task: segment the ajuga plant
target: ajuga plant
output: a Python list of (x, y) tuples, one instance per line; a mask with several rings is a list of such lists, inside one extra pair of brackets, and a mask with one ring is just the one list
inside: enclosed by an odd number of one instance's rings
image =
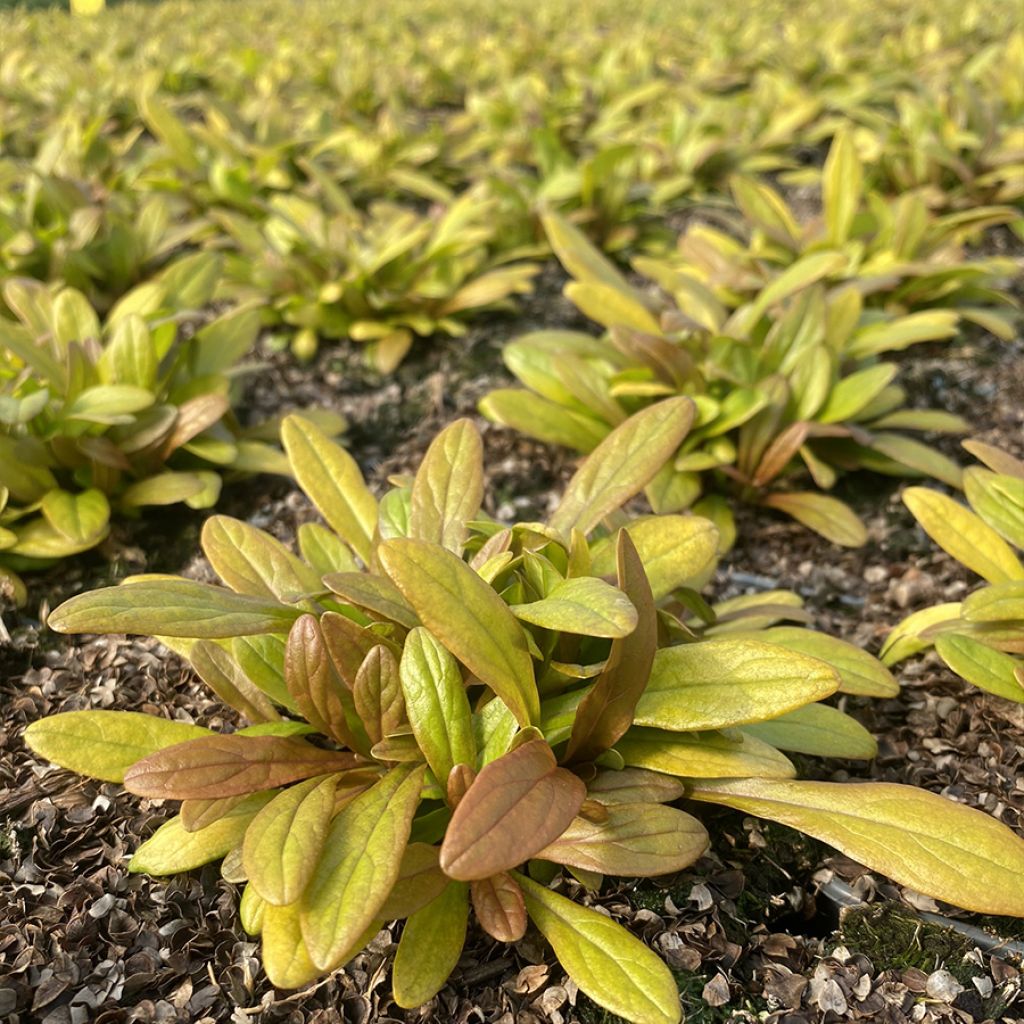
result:
[(321, 174), (317, 177), (318, 201), (293, 193), (270, 200), (270, 215), (262, 225), (225, 211), (213, 214), (238, 245), (238, 255), (228, 259), (227, 270), (240, 300), (268, 299), (267, 315), (295, 329), (291, 347), (301, 358), (312, 358), (320, 339), (348, 339), (367, 344), (367, 361), (384, 373), (400, 364), (415, 337), (440, 333), (461, 336), (466, 313), (507, 305), (510, 296), (529, 291), (537, 266), (526, 262), (497, 265), (518, 258), (514, 251), (495, 256), (498, 233), (493, 201), (470, 191), (440, 212), (424, 214), (393, 203), (374, 203), (367, 213), (355, 208), (341, 189)]
[(880, 351), (904, 348), (919, 341), (952, 336), (957, 317), (971, 320), (1005, 340), (1014, 337), (1014, 299), (999, 286), (1017, 273), (1014, 261), (1003, 258), (968, 258), (964, 244), (984, 229), (1018, 220), (1021, 212), (1010, 206), (981, 206), (936, 217), (930, 210), (924, 192), (910, 192), (889, 200), (864, 188), (864, 170), (849, 131), (841, 128), (832, 144), (820, 176), (823, 213), (802, 225), (777, 191), (752, 178), (735, 177), (730, 192), (743, 217), (733, 228), (740, 237), (705, 224), (695, 224), (680, 237), (676, 253), (665, 265), (699, 280), (724, 302), (750, 301), (780, 280), (797, 281), (808, 276), (835, 284), (846, 283), (860, 295), (869, 314), (913, 315)]
[[(867, 539), (862, 523), (848, 506), (826, 493), (842, 471), (865, 468), (898, 475), (927, 475), (959, 487), (960, 467), (906, 431), (966, 431), (965, 420), (942, 411), (905, 408), (906, 393), (894, 383), (898, 367), (877, 357), (919, 339), (946, 337), (955, 330), (956, 314), (945, 311), (894, 316), (866, 310), (857, 286), (828, 287), (825, 278), (839, 257), (834, 253), (815, 254), (781, 274), (752, 298), (718, 296), (704, 281), (645, 257), (634, 261), (661, 289), (645, 291), (635, 287), (568, 222), (550, 212), (543, 218), (553, 247), (573, 279), (565, 293), (577, 307), (608, 330), (600, 339), (580, 332), (540, 331), (516, 339), (503, 349), (504, 362), (527, 389), (495, 389), (479, 405), (486, 417), (546, 441), (588, 451), (628, 416), (671, 394), (692, 396), (697, 408), (695, 427), (646, 489), (655, 512), (672, 513), (693, 505), (705, 490), (729, 493), (787, 514), (837, 543), (855, 546)], [(731, 512), (714, 494), (695, 508), (719, 520), (725, 540), (732, 533)], [(793, 476), (809, 478), (818, 490), (795, 490)]]
[(326, 521), (299, 527), (299, 554), (244, 522), (215, 515), (203, 529), (203, 550), (226, 587), (167, 577), (144, 577), (73, 598), (51, 613), (49, 625), (60, 632), (153, 633), (187, 657), (205, 682), (251, 724), (228, 734), (145, 714), (81, 710), (37, 721), (24, 734), (36, 754), (150, 798), (181, 800), (181, 810), (135, 851), (130, 870), (167, 876), (223, 857), (222, 876), (245, 885), (240, 911), (245, 928), (262, 936), (264, 965), (275, 985), (294, 988), (345, 964), (389, 920), (405, 919), (391, 974), (395, 1002), (413, 1008), (437, 994), (460, 958), (470, 912), (495, 940), (514, 943), (532, 921), (578, 986), (600, 1004), (638, 1024), (673, 1024), (681, 1018), (676, 983), (660, 959), (620, 925), (565, 895), (579, 890), (567, 881), (552, 886), (560, 866), (591, 890), (607, 875), (660, 875), (692, 865), (709, 845), (705, 827), (675, 800), (719, 803), (803, 829), (913, 888), (978, 911), (1023, 915), (1024, 841), (985, 814), (908, 786), (800, 782), (783, 750), (867, 758), (876, 750), (870, 734), (826, 700), (835, 693), (892, 694), (896, 682), (873, 657), (836, 639), (777, 621), (800, 620), (799, 598), (783, 593), (742, 597), (710, 607), (696, 591), (716, 562), (716, 528), (698, 516), (626, 516), (621, 510), (681, 443), (695, 412), (689, 399), (671, 398), (617, 428), (581, 465), (549, 521), (503, 526), (483, 513), (482, 441), (470, 420), (457, 421), (435, 439), (417, 472), (375, 500), (350, 456), (301, 416), (285, 419), (281, 436), (296, 478)]
[(1008, 699), (1024, 704), (1024, 568), (1018, 553), (1024, 549), (1024, 463), (1002, 450), (975, 440), (963, 445), (984, 464), (964, 471), (964, 489), (970, 508), (937, 491), (918, 487), (906, 489), (903, 499), (922, 527), (945, 551), (986, 582), (960, 602), (946, 603), (911, 614), (890, 633), (883, 648), (883, 659), (892, 665), (933, 645), (948, 667), (968, 682)]
[[(109, 533), (112, 508), (127, 515), (146, 506), (185, 503), (197, 509), (212, 506), (220, 493), (222, 473), (230, 470), (288, 472), (287, 463), (275, 446), (277, 427), (265, 427), (242, 430), (230, 413), (233, 382), (256, 337), (260, 319), (254, 307), (238, 307), (203, 323), (196, 313), (210, 301), (221, 264), (215, 255), (203, 254), (178, 260), (157, 278), (127, 292), (102, 322), (92, 306), (78, 290), (20, 278), (7, 279), (1, 295), (17, 321), (0, 317), (0, 580), (8, 598), (25, 599), (24, 585), (15, 573), (97, 546)], [(341, 429), (334, 416), (323, 419), (324, 428)], [(197, 329), (187, 335), (181, 328), (184, 322)]]

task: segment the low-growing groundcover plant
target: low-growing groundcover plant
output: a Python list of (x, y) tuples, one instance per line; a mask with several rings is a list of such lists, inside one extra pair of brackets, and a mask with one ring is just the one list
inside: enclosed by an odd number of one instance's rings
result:
[[(99, 545), (108, 535), (112, 514), (131, 515), (148, 506), (184, 503), (196, 509), (213, 506), (219, 495), (224, 472), (288, 472), (288, 464), (274, 444), (276, 427), (241, 428), (231, 411), (237, 382), (259, 330), (259, 313), (253, 304), (230, 309), (211, 319), (199, 314), (213, 299), (222, 263), (216, 254), (199, 254), (178, 259), (155, 278), (127, 292), (102, 321), (86, 297), (75, 289), (12, 276), (4, 283), (1, 299), (17, 320), (0, 317), (0, 592), (22, 603), (27, 593), (16, 572), (41, 567)], [(338, 416), (320, 417), (325, 429), (341, 429)]]
[[(749, 297), (723, 290), (664, 261), (638, 257), (634, 265), (659, 285), (658, 294), (635, 287), (566, 220), (551, 212), (543, 218), (553, 247), (573, 279), (564, 290), (575, 305), (607, 330), (602, 337), (571, 331), (537, 331), (511, 341), (503, 350), (504, 362), (525, 387), (496, 389), (483, 398), (479, 408), (490, 419), (546, 441), (588, 452), (614, 427), (653, 402), (675, 393), (690, 396), (698, 406), (695, 427), (650, 484), (646, 494), (656, 512), (718, 509), (732, 531), (731, 513), (721, 502), (696, 504), (705, 491), (725, 493), (787, 514), (838, 544), (856, 546), (866, 541), (866, 530), (851, 508), (827, 492), (845, 470), (865, 469), (906, 476), (927, 475), (959, 487), (961, 470), (953, 461), (907, 433), (920, 431), (965, 432), (966, 421), (945, 411), (907, 408), (905, 391), (894, 383), (899, 366), (878, 356), (916, 342), (949, 337), (956, 332), (957, 312), (945, 310), (890, 315), (867, 309), (859, 288), (848, 280), (830, 286), (827, 276), (840, 269), (845, 257), (837, 251), (812, 252)], [(720, 275), (734, 270), (723, 257)], [(796, 487), (805, 478), (813, 487)]]
[(908, 488), (903, 499), (922, 527), (944, 550), (985, 581), (985, 585), (973, 591), (961, 602), (950, 602), (913, 613), (891, 632), (881, 652), (886, 664), (894, 664), (933, 645), (948, 667), (968, 682), (1013, 701), (1024, 704), (1024, 565), (1017, 552), (1024, 551), (1024, 463), (1008, 453), (983, 442), (969, 441), (963, 445), (984, 464), (964, 471), (964, 489), (970, 508), (934, 489)]
[(405, 919), (393, 966), (393, 998), (402, 1007), (421, 1006), (440, 990), (460, 959), (471, 907), (482, 929), (499, 941), (515, 942), (532, 921), (578, 986), (599, 1004), (637, 1024), (675, 1024), (682, 1016), (675, 982), (663, 961), (619, 924), (555, 891), (559, 866), (594, 890), (606, 874), (630, 877), (671, 873), (696, 862), (709, 843), (701, 821), (671, 804), (681, 798), (719, 803), (803, 829), (915, 889), (977, 911), (1024, 916), (1024, 841), (983, 813), (904, 785), (802, 782), (783, 751), (871, 758), (876, 744), (862, 726), (826, 701), (833, 693), (893, 694), (897, 684), (880, 662), (848, 644), (786, 622), (802, 619), (799, 597), (781, 591), (709, 605), (697, 592), (716, 562), (717, 532), (711, 521), (693, 515), (627, 516), (621, 507), (646, 485), (687, 434), (695, 409), (687, 398), (669, 398), (614, 429), (581, 466), (549, 520), (504, 526), (481, 512), (484, 481), (481, 438), (470, 420), (456, 421), (435, 439), (417, 472), (376, 500), (350, 456), (303, 417), (286, 418), (281, 438), (296, 478), (327, 523), (299, 527), (299, 554), (244, 522), (216, 515), (203, 528), (203, 551), (226, 586), (153, 575), (75, 597), (51, 613), (49, 625), (60, 632), (152, 633), (188, 658), (204, 681), (250, 723), (229, 735), (147, 714), (75, 711), (30, 724), (25, 739), (39, 756), (150, 798), (181, 800), (181, 810), (135, 851), (130, 870), (168, 876), (223, 857), (222, 876), (245, 885), (240, 910), (245, 929), (261, 935), (264, 965), (274, 985), (295, 988), (344, 965), (388, 920)]

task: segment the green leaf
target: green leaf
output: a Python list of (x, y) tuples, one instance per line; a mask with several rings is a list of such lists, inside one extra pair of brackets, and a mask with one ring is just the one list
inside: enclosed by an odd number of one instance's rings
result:
[(875, 399), (892, 381), (898, 371), (897, 365), (892, 363), (880, 363), (857, 371), (839, 380), (832, 389), (825, 404), (819, 411), (815, 418), (818, 422), (827, 424), (844, 422), (855, 417)]
[(563, 407), (550, 400), (521, 389), (504, 388), (492, 391), (479, 401), (479, 410), (486, 418), (549, 444), (562, 445), (584, 453), (592, 451), (609, 433), (609, 428), (603, 421)]
[(615, 744), (632, 724), (636, 705), (646, 686), (657, 647), (657, 613), (651, 588), (632, 537), (626, 530), (621, 530), (617, 540), (617, 578), (620, 588), (630, 600), (637, 613), (637, 626), (628, 636), (613, 641), (606, 664), (592, 689), (580, 703), (573, 719), (569, 743), (565, 753), (566, 762), (594, 759)]
[(319, 775), (340, 771), (357, 766), (359, 759), (349, 752), (320, 749), (298, 738), (271, 736), (250, 736), (235, 734), (204, 736), (163, 749), (136, 762), (125, 772), (124, 783), (126, 789), (138, 795), (162, 799), (206, 799), (240, 795), (278, 787)]
[(627, 765), (681, 777), (732, 777), (749, 776), (789, 778), (795, 776), (795, 768), (789, 760), (773, 747), (748, 735), (727, 736), (720, 733), (679, 733), (633, 726), (616, 745), (616, 749)]
[(368, 564), (371, 560), (372, 540), (377, 522), (377, 502), (369, 491), (354, 459), (310, 421), (297, 415), (290, 415), (283, 420), (281, 432), (282, 442), (298, 482), (330, 527)]
[(550, 520), (550, 527), (567, 537), (576, 528), (586, 535), (606, 516), (642, 490), (673, 455), (688, 431), (694, 417), (694, 405), (689, 399), (680, 397), (659, 402), (639, 412), (614, 430), (587, 458), (568, 484), (560, 503)]
[(826, 663), (787, 649), (758, 641), (725, 637), (660, 649), (656, 654), (646, 689), (637, 704), (634, 720), (637, 724), (681, 732), (715, 729), (769, 719), (828, 696), (838, 690), (839, 675)]
[(651, 949), (605, 915), (583, 907), (518, 873), (513, 876), (523, 890), (529, 916), (550, 944), (559, 962), (582, 991), (604, 1008), (635, 1024), (679, 1024), (682, 1018), (678, 991), (670, 971)]
[(225, 647), (213, 641), (200, 640), (193, 643), (187, 657), (205, 684), (223, 701), (253, 723), (263, 723), (276, 720), (280, 718), (271, 700), (246, 675), (237, 661)]
[(63, 411), (63, 418), (110, 425), (130, 423), (134, 414), (152, 405), (154, 401), (154, 394), (145, 388), (129, 385), (99, 385), (84, 389)]
[(815, 756), (860, 759), (871, 759), (877, 755), (877, 744), (871, 734), (853, 718), (828, 705), (817, 703), (800, 708), (768, 721), (751, 723), (743, 727), (743, 732), (781, 750)]
[(633, 632), (637, 624), (637, 611), (629, 599), (621, 590), (595, 577), (577, 577), (558, 581), (542, 599), (529, 603), (510, 606), (512, 612), (518, 619), (546, 629), (594, 637), (621, 638)]
[(600, 283), (617, 290), (627, 297), (638, 296), (636, 292), (608, 259), (592, 245), (581, 231), (553, 210), (547, 210), (541, 214), (541, 221), (553, 250), (567, 272), (578, 281), (586, 281)]
[(64, 633), (126, 633), (209, 639), (230, 638), (243, 635), (286, 631), (299, 615), (298, 611), (275, 602), (233, 593), (222, 588), (183, 579), (138, 582), (116, 587), (103, 588), (73, 597), (51, 612), (47, 624), (53, 631)]
[(105, 347), (97, 366), (103, 384), (128, 384), (151, 390), (156, 381), (159, 360), (149, 329), (142, 317), (136, 314), (130, 314), (113, 325), (110, 340)]
[(687, 789), (692, 798), (721, 804), (793, 827), (832, 845), (850, 857), (919, 892), (976, 912), (1024, 917), (1024, 890), (1019, 883), (1024, 871), (1024, 841), (988, 815), (923, 790), (886, 783), (841, 784), (752, 778), (732, 780), (694, 781)]
[(597, 282), (581, 282), (573, 281), (565, 286), (564, 293), (581, 313), (607, 328), (629, 328), (656, 336), (660, 334), (660, 324), (643, 302), (615, 287)]
[(472, 766), (476, 765), (476, 750), (469, 704), (458, 663), (427, 629), (419, 627), (410, 632), (405, 643), (399, 667), (399, 675), (407, 715), (418, 744), (439, 783), (443, 786), (455, 765), (462, 764)]
[(863, 169), (855, 148), (852, 131), (844, 127), (835, 135), (824, 165), (822, 180), (822, 197), (829, 244), (837, 248), (843, 246), (849, 239), (851, 227), (861, 201), (863, 178)]
[(125, 771), (139, 760), (166, 747), (191, 739), (212, 734), (209, 729), (187, 723), (165, 719), (142, 713), (97, 710), (59, 713), (30, 723), (24, 733), (25, 742), (34, 753), (64, 768), (105, 781), (123, 782)]
[(179, 815), (164, 824), (134, 852), (129, 865), (130, 873), (144, 873), (157, 876), (167, 876), (189, 871), (223, 857), (239, 845), (254, 816), (271, 797), (270, 793), (257, 793), (237, 805), (212, 824), (195, 832), (187, 832)]
[(550, 747), (543, 740), (535, 739), (527, 742), (482, 768), (454, 811), (441, 848), (440, 865), (447, 875), (463, 881), (480, 880), (522, 864), (561, 834), (578, 812), (586, 796), (585, 786), (574, 774), (558, 766)]
[(324, 848), (324, 854), (302, 898), (302, 931), (312, 960), (323, 971), (331, 970), (374, 921), (398, 878), (403, 854), (420, 797), (425, 767), (400, 766), (390, 770), (376, 785), (347, 804), (333, 821)]
[(617, 803), (608, 807), (608, 819), (598, 823), (578, 816), (559, 837), (537, 854), (537, 858), (603, 874), (648, 877), (679, 871), (695, 862), (709, 847), (709, 837), (703, 825), (690, 815), (674, 808), (648, 803)]
[(395, 956), (392, 980), (394, 999), (398, 1006), (411, 1009), (423, 1005), (439, 992), (456, 966), (464, 946), (468, 920), (468, 886), (464, 883), (450, 881), (439, 895), (409, 918), (404, 928)]
[[(655, 600), (660, 600), (679, 587), (690, 584), (708, 570), (715, 558), (718, 542), (718, 530), (710, 520), (694, 515), (663, 515), (636, 519), (625, 527), (638, 552)], [(615, 570), (615, 546), (613, 537), (593, 544), (591, 570), (595, 576), (609, 576)]]
[(959, 316), (955, 310), (925, 310), (878, 323), (873, 323), (859, 329), (847, 344), (844, 353), (849, 359), (862, 360), (885, 352), (902, 350), (921, 342), (954, 337), (957, 333)]
[(1007, 654), (990, 648), (970, 637), (952, 633), (939, 636), (935, 642), (936, 651), (951, 670), (970, 683), (1006, 699), (1024, 704), (1024, 687), (1017, 672), (1022, 663)]
[(964, 565), (991, 583), (1024, 580), (1024, 566), (1001, 536), (978, 516), (951, 498), (927, 488), (911, 487), (904, 491), (903, 500), (924, 530), (945, 551)]
[(942, 481), (950, 486), (959, 488), (962, 483), (962, 470), (957, 464), (933, 448), (912, 438), (892, 433), (875, 433), (871, 441), (870, 448), (882, 454), (893, 461), (914, 471)]
[(198, 498), (206, 487), (203, 477), (197, 473), (169, 471), (152, 476), (133, 484), (124, 490), (117, 501), (120, 506), (127, 509), (146, 506), (161, 506), (186, 502)]
[(76, 495), (62, 490), (52, 490), (43, 496), (41, 510), (49, 525), (74, 545), (95, 545), (108, 533), (110, 506), (105, 495), (97, 489), (90, 489)]
[(358, 570), (357, 562), (348, 546), (330, 530), (318, 523), (304, 523), (298, 527), (297, 535), (300, 552), (303, 560), (310, 565), (320, 577), (337, 572), (353, 572)]
[(1024, 549), (1024, 481), (1012, 475), (1000, 475), (978, 467), (972, 467), (964, 472), (963, 479), (965, 494), (973, 510), (1005, 539), (1018, 549)]
[(309, 595), (315, 595), (324, 589), (316, 572), (294, 555), (276, 538), (240, 520), (221, 515), (213, 515), (204, 523), (201, 536), (202, 548), (215, 572), (231, 589), (239, 593), (291, 603)]
[(1020, 621), (1024, 630), (1024, 581), (993, 584), (982, 588), (968, 595), (962, 605), (962, 616), (965, 621), (976, 623), (992, 623)]
[(460, 419), (451, 424), (435, 437), (419, 467), (412, 487), (409, 537), (439, 544), (461, 556), (466, 534), (466, 524), (477, 517), (483, 496), (483, 448), (479, 433), (470, 419)]
[(279, 793), (258, 813), (246, 833), (242, 848), (243, 864), (251, 885), (265, 902), (274, 906), (284, 906), (295, 903), (302, 895), (318, 864), (334, 810), (334, 796), (338, 775), (310, 778)]
[(499, 595), (457, 556), (437, 545), (411, 539), (396, 538), (385, 542), (379, 547), (378, 556), (385, 571), (402, 592), (431, 633), (484, 684), (492, 688), (525, 728), (539, 720), (539, 702), (531, 658), (523, 630)]
[(862, 522), (847, 505), (835, 498), (824, 494), (796, 492), (784, 493), (778, 492), (765, 495), (760, 499), (763, 505), (782, 511), (810, 529), (836, 544), (848, 547), (858, 547), (867, 542), (867, 532)]

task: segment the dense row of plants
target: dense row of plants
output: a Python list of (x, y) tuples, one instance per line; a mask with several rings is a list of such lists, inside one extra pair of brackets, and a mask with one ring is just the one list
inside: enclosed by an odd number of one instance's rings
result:
[[(203, 526), (202, 551), (223, 585), (155, 575), (73, 597), (48, 617), (54, 631), (152, 634), (186, 660), (242, 723), (224, 733), (150, 714), (80, 711), (33, 722), (24, 737), (38, 756), (152, 799), (181, 800), (180, 811), (134, 852), (130, 870), (165, 876), (221, 859), (223, 878), (243, 885), (240, 913), (274, 985), (297, 988), (345, 964), (389, 921), (404, 920), (391, 980), (400, 1007), (429, 1002), (458, 964), (470, 915), (498, 942), (516, 942), (532, 922), (584, 993), (637, 1024), (671, 1024), (680, 1018), (674, 979), (651, 949), (577, 898), (614, 876), (664, 875), (693, 865), (710, 842), (698, 806), (712, 802), (799, 828), (913, 889), (978, 912), (1023, 916), (1024, 840), (986, 815), (908, 786), (800, 781), (791, 755), (871, 759), (877, 743), (832, 697), (892, 697), (899, 687), (889, 668), (932, 647), (957, 675), (1000, 696), (1024, 703), (1024, 467), (1011, 453), (965, 441), (982, 465), (965, 468), (916, 435), (966, 434), (972, 425), (945, 410), (920, 408), (898, 383), (902, 351), (976, 330), (1014, 338), (1013, 259), (980, 257), (971, 249), (991, 229), (1024, 235), (1024, 34), (1001, 2), (842, 3), (810, 20), (789, 0), (727, 10), (709, 0), (677, 5), (397, 3), (379, 18), (357, 3), (165, 2), (78, 19), (0, 11), (0, 602), (25, 603), (24, 573), (102, 544), (113, 520), (160, 504), (212, 508), (227, 477), (260, 471), (293, 476), (323, 518), (298, 528), (297, 551), (248, 523), (215, 514)], [(323, 341), (356, 341), (378, 372), (393, 371), (418, 338), (464, 333), (469, 318), (511, 307), (551, 257), (569, 274), (565, 294), (597, 331), (539, 330), (506, 344), (504, 362), (523, 387), (494, 390), (480, 402), (485, 417), (584, 456), (548, 522), (500, 523), (486, 513), (481, 438), (471, 420), (456, 421), (435, 439), (420, 467), (377, 499), (337, 437), (345, 421), (322, 410), (251, 424), (238, 404), (259, 335), (309, 360)], [(893, 630), (878, 658), (808, 627), (799, 596), (783, 590), (717, 601), (707, 585), (735, 537), (734, 500), (787, 514), (841, 546), (865, 542), (864, 524), (829, 491), (854, 469), (926, 480), (903, 495), (926, 533), (987, 583), (960, 601), (915, 613)]]
[(697, 413), (694, 403), (682, 397), (661, 401), (614, 429), (580, 466), (549, 520), (504, 526), (484, 514), (482, 443), (471, 421), (457, 421), (437, 436), (417, 472), (376, 500), (349, 454), (302, 417), (286, 418), (281, 436), (296, 479), (324, 519), (300, 528), (298, 557), (274, 537), (239, 520), (215, 515), (203, 528), (203, 552), (225, 585), (146, 575), (72, 598), (52, 613), (48, 624), (59, 632), (152, 633), (189, 659), (199, 676), (249, 724), (230, 734), (132, 712), (80, 710), (30, 724), (24, 738), (43, 757), (150, 798), (181, 800), (181, 810), (133, 853), (130, 870), (169, 875), (221, 858), (223, 877), (244, 884), (240, 915), (247, 930), (262, 937), (264, 965), (274, 985), (297, 988), (351, 960), (388, 920), (406, 919), (393, 967), (393, 995), (399, 1006), (418, 1007), (438, 993), (459, 960), (470, 914), (498, 942), (515, 942), (532, 921), (578, 986), (599, 1004), (637, 1024), (674, 1024), (681, 1018), (675, 981), (655, 953), (611, 920), (549, 886), (561, 866), (591, 890), (607, 875), (657, 875), (681, 870), (702, 855), (710, 840), (698, 817), (669, 805), (678, 798), (722, 804), (799, 828), (921, 892), (982, 912), (1023, 916), (1024, 840), (983, 813), (913, 788), (888, 784), (799, 781), (786, 752), (870, 759), (876, 742), (855, 720), (824, 701), (835, 693), (890, 696), (898, 685), (881, 663), (857, 648), (798, 625), (800, 599), (786, 591), (714, 604), (699, 593), (717, 560), (718, 534), (712, 521), (691, 515), (630, 516), (622, 510), (685, 439)]

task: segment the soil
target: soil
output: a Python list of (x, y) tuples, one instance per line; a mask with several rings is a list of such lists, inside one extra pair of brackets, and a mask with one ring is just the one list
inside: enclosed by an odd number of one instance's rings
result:
[[(262, 974), (258, 946), (237, 924), (238, 886), (221, 880), (216, 864), (186, 876), (158, 879), (128, 874), (123, 858), (169, 814), (171, 809), (37, 762), (20, 742), (25, 724), (56, 711), (107, 707), (156, 712), (218, 728), (236, 723), (179, 662), (151, 639), (60, 638), (40, 627), (48, 609), (72, 594), (142, 571), (180, 572), (203, 579), (210, 571), (196, 552), (204, 514), (177, 511), (119, 526), (105, 548), (32, 579), (29, 608), (2, 614), (9, 640), (0, 646), (0, 1022), (58, 1024), (185, 1021), (200, 1024), (391, 1024), (610, 1024), (615, 1019), (578, 993), (535, 932), (510, 949), (472, 931), (458, 968), (442, 993), (421, 1011), (401, 1011), (391, 1002), (388, 972), (397, 928), (385, 929), (345, 970), (300, 993), (275, 992)], [(918, 913), (941, 909), (1007, 939), (1022, 938), (1018, 922), (982, 921), (906, 891), (800, 834), (729, 812), (700, 808), (714, 838), (710, 854), (675, 878), (605, 886), (599, 896), (580, 894), (632, 928), (665, 958), (679, 979), (690, 1021), (763, 1021), (781, 1024), (851, 1021), (1024, 1021), (1021, 970), (1009, 949), (984, 955), (957, 934), (923, 923)], [(457, 416), (473, 415), (480, 396), (510, 380), (500, 361), (501, 344), (518, 333), (545, 326), (592, 330), (560, 293), (563, 277), (549, 267), (517, 314), (497, 316), (461, 337), (420, 344), (391, 378), (366, 370), (357, 349), (326, 348), (309, 367), (266, 349), (268, 368), (252, 380), (245, 407), (251, 421), (310, 404), (325, 404), (349, 418), (346, 441), (375, 490), (415, 467), (437, 429)], [(738, 542), (717, 572), (712, 591), (718, 597), (780, 587), (802, 594), (817, 626), (874, 651), (892, 625), (917, 608), (964, 596), (976, 581), (929, 542), (899, 500), (902, 482), (863, 474), (843, 480), (839, 494), (867, 521), (871, 540), (860, 550), (841, 549), (789, 522), (740, 509)], [(933, 656), (901, 666), (902, 693), (885, 702), (846, 697), (846, 706), (881, 739), (880, 755), (872, 763), (806, 762), (801, 772), (822, 779), (878, 779), (912, 783), (987, 811), (1024, 836), (1024, 707), (995, 699), (955, 679)], [(920, 346), (906, 358), (903, 379), (913, 400), (962, 413), (984, 428), (976, 435), (1024, 456), (1024, 342), (1003, 343), (978, 333), (955, 345)], [(478, 420), (485, 438), (489, 512), (503, 519), (542, 519), (574, 467), (572, 456)], [(247, 519), (287, 540), (314, 511), (286, 479), (257, 479), (229, 485), (218, 511)], [(841, 878), (868, 906), (841, 913), (820, 886)], [(567, 877), (562, 888), (579, 895), (579, 883)]]

